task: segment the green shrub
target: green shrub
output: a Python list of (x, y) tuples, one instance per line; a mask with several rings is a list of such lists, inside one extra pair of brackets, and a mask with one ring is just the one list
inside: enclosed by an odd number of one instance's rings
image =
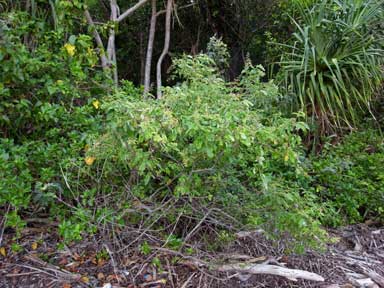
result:
[(278, 90), (278, 86), (274, 84), (273, 79), (266, 83), (261, 80), (265, 75), (265, 70), (262, 65), (253, 66), (250, 60), (251, 59), (247, 59), (245, 66), (239, 78), (239, 92), (241, 96), (250, 101), (255, 109), (259, 109), (260, 113), (267, 113), (271, 114), (276, 113), (279, 105), (280, 105), (282, 100)]
[(30, 173), (28, 163), (28, 147), (15, 145), (12, 140), (6, 139), (0, 139), (0, 179), (1, 177), (0, 186), (0, 205), (9, 204), (13, 206), (13, 207), (24, 208), (28, 206), (33, 177)]
[[(225, 82), (215, 71), (215, 67), (211, 59), (203, 54), (194, 58), (187, 56), (175, 61), (176, 71), (185, 81), (179, 87), (165, 88), (164, 99), (160, 101), (150, 100), (132, 100), (123, 92), (118, 93), (105, 100), (102, 106), (108, 116), (105, 133), (95, 138), (93, 145), (87, 154), (94, 173), (100, 175), (98, 183), (99, 193), (114, 189), (117, 212), (122, 203), (133, 201), (163, 203), (167, 199), (184, 199), (190, 205), (197, 203), (206, 207), (216, 207), (224, 211), (244, 225), (257, 226), (262, 225), (269, 231), (288, 233), (294, 238), (312, 244), (317, 243), (314, 234), (320, 238), (324, 235), (318, 224), (312, 217), (314, 207), (312, 198), (307, 196), (300, 183), (308, 183), (308, 177), (302, 167), (302, 148), (300, 138), (295, 131), (306, 129), (306, 125), (293, 119), (286, 119), (276, 115), (264, 119), (253, 107), (250, 101), (232, 93)], [(193, 215), (193, 209), (184, 207), (180, 212), (175, 206), (175, 210), (167, 212), (166, 219), (176, 219), (179, 213), (185, 216)], [(273, 99), (277, 95), (269, 95)]]
[(69, 192), (64, 180), (62, 170), (70, 163), (83, 161), (82, 156), (88, 133), (99, 128), (101, 116), (93, 103), (105, 90), (103, 76), (96, 70), (97, 58), (91, 37), (83, 34), (72, 34), (70, 22), (75, 18), (67, 9), (61, 9), (59, 17), (61, 22), (59, 26), (46, 20), (48, 14), (40, 13), (32, 14), (16, 11), (0, 14), (0, 170), (0, 210), (8, 211), (7, 220), (8, 225), (13, 226), (25, 211), (52, 211), (54, 216), (63, 205), (57, 202), (56, 197)]

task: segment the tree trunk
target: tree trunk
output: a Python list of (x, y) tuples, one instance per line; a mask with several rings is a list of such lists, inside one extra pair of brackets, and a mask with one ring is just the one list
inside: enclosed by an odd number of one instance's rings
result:
[(96, 29), (96, 27), (90, 14), (88, 10), (85, 10), (85, 14), (88, 24), (90, 27), (94, 36), (97, 46), (98, 47), (101, 61), (101, 64), (104, 71), (106, 71), (108, 68), (108, 60), (105, 54), (104, 45), (100, 36), (100, 35)]
[[(113, 71), (113, 78), (115, 87), (119, 86), (118, 85), (118, 75), (116, 57), (115, 36), (116, 32), (115, 31), (115, 27), (114, 27), (109, 30), (109, 36), (107, 50), (107, 54), (109, 62), (112, 67)], [(117, 0), (110, 0), (111, 15), (110, 19), (115, 26), (117, 23), (117, 19), (118, 7), (116, 1)]]
[(145, 69), (144, 88), (144, 96), (148, 93), (150, 89), (151, 79), (151, 69), (153, 52), (153, 48), (155, 36), (156, 29), (157, 15), (157, 0), (152, 0), (152, 14), (150, 23), (150, 27), (149, 34), (147, 50), (146, 59)]
[[(114, 83), (116, 88), (118, 85), (118, 75), (116, 53), (115, 39), (116, 31), (116, 27), (112, 27), (109, 31), (109, 34), (106, 52), (101, 38), (99, 34), (88, 10), (85, 10), (85, 16), (94, 36), (97, 45), (100, 51), (100, 55), (102, 66), (105, 71), (112, 67), (113, 77)], [(148, 2), (150, 0), (141, 0), (137, 2), (137, 3), (120, 15), (118, 6), (116, 0), (110, 0), (110, 19), (115, 26), (133, 13), (138, 9)]]
[(161, 69), (162, 63), (166, 55), (168, 54), (170, 42), (171, 19), (171, 15), (173, 3), (173, 0), (168, 0), (167, 3), (166, 13), (165, 28), (165, 35), (164, 46), (163, 51), (158, 61), (157, 66), (157, 97), (159, 100), (162, 96), (162, 90), (161, 92), (162, 85), (162, 81), (161, 76), (162, 78), (162, 73)]
[(144, 85), (144, 81), (145, 65), (145, 56), (146, 58), (145, 51), (145, 47), (144, 42), (145, 40), (144, 31), (140, 31), (139, 34), (140, 46), (139, 44), (140, 54), (140, 84), (143, 85)]

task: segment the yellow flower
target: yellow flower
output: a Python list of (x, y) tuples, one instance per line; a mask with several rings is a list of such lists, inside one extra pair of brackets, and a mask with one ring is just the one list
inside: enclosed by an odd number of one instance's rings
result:
[(289, 156), (287, 152), (284, 157), (284, 161), (287, 162), (289, 160)]
[(95, 109), (99, 109), (100, 107), (100, 102), (97, 100), (96, 100), (92, 102), (92, 106), (93, 105)]
[(74, 56), (76, 48), (75, 46), (69, 43), (66, 43), (64, 46), (65, 49), (70, 56)]
[(85, 158), (85, 163), (89, 166), (91, 166), (94, 162), (96, 159), (95, 157), (89, 157), (91, 156)]

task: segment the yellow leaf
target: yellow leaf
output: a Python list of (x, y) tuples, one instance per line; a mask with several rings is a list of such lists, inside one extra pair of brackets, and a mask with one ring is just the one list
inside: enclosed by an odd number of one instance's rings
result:
[(75, 46), (69, 43), (66, 43), (64, 46), (65, 49), (70, 56), (74, 56), (76, 48)]
[(61, 85), (63, 84), (63, 80), (58, 80), (57, 79), (56, 84)]
[(84, 147), (84, 150), (86, 153), (89, 149), (90, 148), (88, 144), (87, 143)]
[(287, 154), (289, 153), (285, 154), (284, 159), (284, 160), (286, 163), (289, 159), (289, 155)]
[(0, 255), (3, 255), (1, 256), (6, 257), (7, 256), (6, 249), (4, 247), (0, 247)]
[(94, 162), (96, 159), (95, 157), (86, 157), (85, 159), (85, 163), (89, 166), (91, 166)]
[(89, 283), (89, 278), (87, 276), (83, 276), (82, 278), (81, 276), (81, 281), (84, 283)]
[(97, 100), (96, 100), (92, 102), (92, 106), (93, 105), (95, 109), (99, 109), (100, 107), (100, 102)]
[(34, 241), (31, 245), (31, 249), (34, 250), (36, 250), (38, 248), (38, 244), (35, 242)]

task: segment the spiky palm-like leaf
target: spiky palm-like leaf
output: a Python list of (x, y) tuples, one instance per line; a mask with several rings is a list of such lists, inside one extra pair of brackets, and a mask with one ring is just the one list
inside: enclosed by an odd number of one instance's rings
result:
[(313, 122), (318, 125), (319, 133), (324, 134), (345, 128), (351, 128), (358, 119), (358, 115), (362, 112), (370, 111), (370, 103), (377, 88), (383, 80), (382, 66), (384, 55), (382, 48), (383, 40), (378, 33), (373, 33), (376, 26), (381, 21), (383, 1), (371, 0), (323, 0), (311, 7), (299, 5), (300, 21), (293, 20), (297, 28), (295, 45), (290, 47), (290, 51), (284, 55), (281, 63), (284, 74), (287, 90), (293, 98), (295, 108), (304, 110)]

